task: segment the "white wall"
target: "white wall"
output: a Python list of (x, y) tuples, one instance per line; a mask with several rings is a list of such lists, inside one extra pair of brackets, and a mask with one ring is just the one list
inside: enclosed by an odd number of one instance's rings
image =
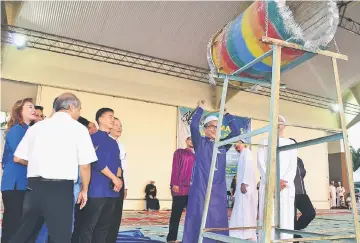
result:
[[(95, 122), (95, 114), (97, 110), (103, 107), (110, 107), (115, 110), (115, 115), (123, 122), (123, 134), (119, 141), (124, 144), (127, 152), (128, 186), (128, 199), (141, 199), (145, 198), (144, 190), (146, 185), (152, 180), (156, 180), (156, 185), (159, 193), (158, 198), (163, 199), (170, 200), (169, 185), (171, 169), (172, 156), (175, 148), (176, 140), (176, 127), (177, 109), (173, 107), (118, 98), (81, 92), (72, 92), (78, 96), (82, 103), (82, 108), (81, 115)], [(41, 105), (45, 107), (44, 111), (45, 115), (51, 113), (51, 104), (55, 98), (66, 90), (46, 87), (42, 87), (41, 98)], [(125, 202), (125, 209), (144, 209), (144, 200), (135, 200)], [(161, 202), (161, 208), (171, 208), (170, 202)]]
[[(125, 209), (143, 209), (145, 203), (141, 200), (136, 200), (144, 197), (144, 186), (151, 180), (155, 180), (157, 185), (160, 199), (165, 200), (161, 202), (161, 208), (171, 208), (170, 199), (169, 183), (171, 170), (172, 154), (176, 147), (177, 111), (176, 107), (147, 103), (144, 102), (68, 90), (54, 88), (43, 86), (41, 90), (41, 105), (45, 107), (44, 113), (48, 115), (51, 111), (51, 106), (53, 99), (63, 92), (69, 91), (74, 93), (82, 100), (82, 115), (93, 121), (94, 121), (94, 115), (99, 108), (104, 107), (110, 107), (114, 109), (116, 114), (122, 121), (124, 130), (122, 138), (119, 140), (125, 145), (128, 155), (128, 169), (129, 191), (128, 198), (132, 200), (126, 202)], [(328, 204), (327, 197), (329, 193), (325, 190), (321, 190), (321, 188), (327, 188), (328, 180), (327, 145), (322, 144), (316, 146), (305, 148), (299, 150), (299, 155), (303, 160), (308, 173), (305, 179), (309, 196), (313, 201), (316, 208), (327, 208)], [(286, 131), (286, 136), (293, 137), (300, 141), (325, 136), (324, 132), (315, 131), (302, 128), (297, 128), (289, 127)], [(252, 119), (251, 129), (257, 129), (267, 125), (267, 122)], [(261, 138), (268, 136), (265, 134), (252, 138), (252, 143), (258, 143)], [(254, 164), (256, 166), (256, 157), (257, 147), (251, 147), (255, 157)], [(258, 171), (256, 171), (256, 176), (258, 180), (260, 176)]]

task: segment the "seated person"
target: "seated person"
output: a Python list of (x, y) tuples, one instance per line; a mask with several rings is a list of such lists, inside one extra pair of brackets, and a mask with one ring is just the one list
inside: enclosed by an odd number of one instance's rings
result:
[(347, 208), (345, 198), (344, 200), (344, 196), (340, 196), (340, 207), (338, 208), (345, 209)]
[(160, 209), (159, 200), (156, 198), (157, 192), (155, 184), (154, 186), (155, 182), (156, 181), (151, 181), (150, 184), (146, 185), (145, 191), (146, 195), (146, 210), (154, 211), (158, 211)]
[(351, 197), (349, 193), (346, 199), (346, 206), (349, 210), (352, 209), (351, 201)]

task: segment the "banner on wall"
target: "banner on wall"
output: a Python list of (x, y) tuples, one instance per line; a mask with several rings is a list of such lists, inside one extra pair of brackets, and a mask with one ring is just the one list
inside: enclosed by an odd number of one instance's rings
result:
[[(186, 146), (185, 141), (187, 137), (191, 136), (190, 129), (191, 118), (190, 117), (194, 109), (183, 107), (178, 107), (178, 123), (177, 146), (179, 148), (183, 148)], [(227, 186), (228, 190), (229, 190), (233, 176), (237, 174), (237, 165), (239, 154), (233, 147), (227, 152), (226, 171), (226, 176)], [(240, 129), (241, 134), (245, 133), (251, 130), (251, 119), (237, 116), (235, 116), (236, 121)], [(231, 131), (225, 119), (224, 118), (221, 128), (221, 138), (228, 136)], [(203, 125), (203, 119), (209, 115), (213, 115), (218, 117), (219, 113), (215, 112), (204, 111), (204, 113), (200, 123), (200, 129), (202, 136), (204, 136)], [(250, 137), (245, 141), (250, 143)]]

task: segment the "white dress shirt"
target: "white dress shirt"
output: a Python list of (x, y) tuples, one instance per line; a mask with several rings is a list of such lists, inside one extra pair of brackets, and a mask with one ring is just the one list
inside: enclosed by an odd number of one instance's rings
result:
[(117, 141), (120, 151), (120, 156), (121, 162), (123, 173), (124, 180), (124, 184), (126, 191), (128, 188), (128, 182), (127, 177), (128, 179), (127, 175), (128, 175), (127, 171), (126, 156), (126, 151), (123, 145), (121, 144)]
[(29, 128), (16, 150), (14, 155), (19, 158), (28, 161), (28, 166), (27, 177), (42, 177), (48, 179), (72, 180), (76, 181), (78, 177), (78, 166), (89, 164), (97, 160), (97, 158), (93, 144), (88, 131), (84, 126), (72, 118), (68, 113), (62, 112), (57, 112), (52, 117), (37, 123)]
[(113, 136), (109, 135), (112, 138), (117, 142), (120, 152), (120, 157), (122, 170), (123, 172), (124, 186), (126, 190), (128, 189), (128, 185), (127, 174), (128, 176), (126, 165), (126, 151), (123, 145), (118, 142)]

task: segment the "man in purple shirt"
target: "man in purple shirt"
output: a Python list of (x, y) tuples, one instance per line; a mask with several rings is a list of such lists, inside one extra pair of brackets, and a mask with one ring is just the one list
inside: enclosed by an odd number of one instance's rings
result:
[(91, 178), (89, 186), (88, 195), (89, 198), (86, 207), (84, 207), (79, 215), (80, 219), (79, 225), (78, 241), (81, 243), (102, 243), (106, 241), (106, 237), (111, 226), (113, 213), (116, 203), (116, 199), (120, 196), (119, 192), (122, 187), (122, 181), (118, 176), (121, 169), (120, 151), (117, 142), (108, 135), (108, 134), (114, 123), (114, 111), (109, 108), (100, 108), (96, 114), (96, 120), (99, 125), (99, 130), (95, 133), (91, 135), (92, 142), (95, 149), (98, 160), (91, 165)]
[(168, 242), (176, 242), (177, 238), (179, 224), (183, 210), (187, 204), (190, 184), (195, 157), (191, 137), (186, 138), (186, 149), (179, 149), (175, 151), (173, 159), (173, 163), (171, 181), (171, 188), (173, 199), (172, 207), (172, 211), (170, 219), (169, 232), (167, 239)]

